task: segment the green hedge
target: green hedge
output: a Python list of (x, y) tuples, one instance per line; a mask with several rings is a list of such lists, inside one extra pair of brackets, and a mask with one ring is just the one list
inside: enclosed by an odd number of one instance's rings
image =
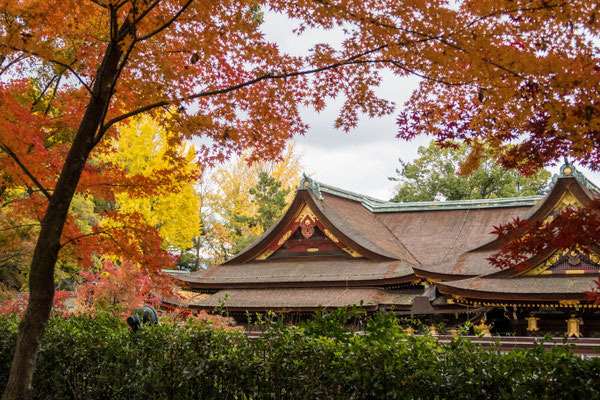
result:
[[(554, 399), (600, 399), (600, 359), (588, 359), (573, 355), (568, 349), (555, 348), (548, 353), (540, 346), (528, 351), (518, 350), (505, 354), (492, 350), (482, 350), (465, 339), (458, 339), (447, 345), (440, 345), (431, 337), (406, 337), (394, 316), (379, 316), (368, 321), (364, 334), (356, 334), (342, 326), (347, 316), (337, 313), (328, 317), (320, 317), (298, 328), (287, 328), (277, 323), (263, 323), (267, 333), (263, 339), (248, 339), (244, 333), (169, 323), (132, 333), (120, 319), (104, 315), (93, 317), (82, 316), (50, 320), (39, 356), (33, 384), (33, 397), (37, 399), (366, 399), (438, 398), (509, 399), (545, 398)], [(0, 389), (6, 385), (12, 351), (16, 339), (17, 319), (4, 317), (0, 321)]]

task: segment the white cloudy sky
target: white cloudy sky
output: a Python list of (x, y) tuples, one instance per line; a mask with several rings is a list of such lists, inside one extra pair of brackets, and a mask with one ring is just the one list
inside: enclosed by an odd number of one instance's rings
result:
[[(386, 178), (395, 175), (395, 169), (399, 166), (398, 157), (408, 162), (416, 158), (418, 146), (429, 144), (430, 138), (421, 137), (409, 142), (394, 138), (399, 127), (395, 124), (395, 115), (377, 119), (362, 118), (357, 128), (348, 133), (332, 128), (340, 103), (332, 100), (324, 111), (318, 114), (311, 110), (306, 110), (303, 116), (311, 128), (306, 136), (298, 138), (298, 147), (301, 152), (306, 172), (318, 181), (352, 191), (386, 200), (392, 197), (394, 183)], [(296, 24), (284, 16), (267, 12), (262, 28), (267, 37), (278, 44), (284, 51), (296, 55), (305, 54), (315, 43), (325, 41), (334, 45), (341, 40), (341, 35), (333, 31), (312, 31), (305, 33), (300, 38), (291, 32)], [(418, 84), (418, 80), (414, 78), (399, 79), (391, 74), (385, 75), (383, 83), (377, 91), (378, 95), (395, 102), (398, 109), (409, 98), (412, 91)], [(595, 183), (600, 184), (600, 173), (592, 173), (579, 168)], [(554, 173), (558, 172), (558, 167), (549, 169)]]

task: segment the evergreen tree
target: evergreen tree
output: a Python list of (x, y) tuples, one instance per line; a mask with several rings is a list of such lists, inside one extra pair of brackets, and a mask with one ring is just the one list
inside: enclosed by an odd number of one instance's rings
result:
[[(259, 227), (261, 232), (263, 232), (273, 225), (282, 214), (287, 205), (286, 196), (290, 193), (290, 189), (282, 189), (282, 183), (273, 177), (268, 173), (263, 171), (259, 173), (259, 178), (257, 184), (248, 190), (251, 198), (251, 203), (256, 207), (257, 213), (251, 216), (240, 215), (235, 217), (236, 222), (251, 227), (249, 228)], [(240, 236), (233, 246), (233, 252), (234, 254), (240, 251), (258, 237), (258, 235), (248, 235), (244, 236)]]
[(474, 199), (529, 196), (545, 194), (551, 173), (545, 170), (540, 170), (532, 176), (524, 176), (513, 170), (507, 170), (497, 165), (494, 159), (484, 155), (479, 166), (467, 175), (459, 174), (461, 165), (467, 161), (469, 150), (468, 146), (463, 144), (454, 148), (441, 148), (432, 141), (428, 147), (421, 146), (418, 150), (419, 157), (411, 163), (400, 160), (401, 168), (396, 170), (398, 177), (391, 177), (390, 180), (399, 182), (396, 195), (391, 200), (398, 202), (421, 201), (432, 201), (441, 198), (447, 200)]

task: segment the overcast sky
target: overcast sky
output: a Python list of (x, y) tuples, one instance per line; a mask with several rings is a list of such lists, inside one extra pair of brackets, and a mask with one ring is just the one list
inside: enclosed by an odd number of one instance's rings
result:
[[(394, 114), (383, 118), (373, 119), (363, 116), (360, 121), (358, 127), (348, 133), (332, 128), (340, 105), (339, 100), (329, 102), (327, 108), (319, 114), (307, 109), (302, 115), (311, 128), (305, 137), (298, 137), (298, 148), (301, 152), (305, 171), (318, 181), (334, 186), (385, 200), (392, 198), (394, 183), (386, 178), (395, 175), (395, 171), (399, 166), (398, 158), (409, 162), (416, 157), (418, 147), (429, 143), (431, 137), (420, 137), (410, 142), (395, 138), (398, 128), (395, 121), (398, 110), (409, 97), (418, 84), (417, 78), (397, 78), (390, 74), (384, 75), (381, 87), (376, 90), (377, 94), (395, 103), (397, 108)], [(262, 30), (269, 39), (277, 43), (283, 51), (295, 55), (305, 54), (316, 43), (325, 41), (333, 45), (340, 42), (342, 38), (340, 32), (315, 30), (303, 33), (300, 39), (292, 31), (296, 24), (286, 17), (266, 11)], [(593, 173), (579, 167), (593, 183), (600, 184), (600, 173)], [(549, 169), (554, 173), (558, 172), (559, 167)]]

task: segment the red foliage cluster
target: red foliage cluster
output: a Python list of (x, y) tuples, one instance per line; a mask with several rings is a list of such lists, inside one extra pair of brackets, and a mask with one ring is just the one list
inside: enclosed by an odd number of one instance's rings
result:
[[(2, 304), (0, 304), (0, 314), (16, 314), (20, 317), (23, 316), (29, 300), (29, 293), (20, 293), (17, 297)], [(66, 302), (71, 298), (73, 292), (59, 290), (55, 292), (52, 310), (53, 315), (58, 316), (66, 316), (71, 315), (72, 309)]]

